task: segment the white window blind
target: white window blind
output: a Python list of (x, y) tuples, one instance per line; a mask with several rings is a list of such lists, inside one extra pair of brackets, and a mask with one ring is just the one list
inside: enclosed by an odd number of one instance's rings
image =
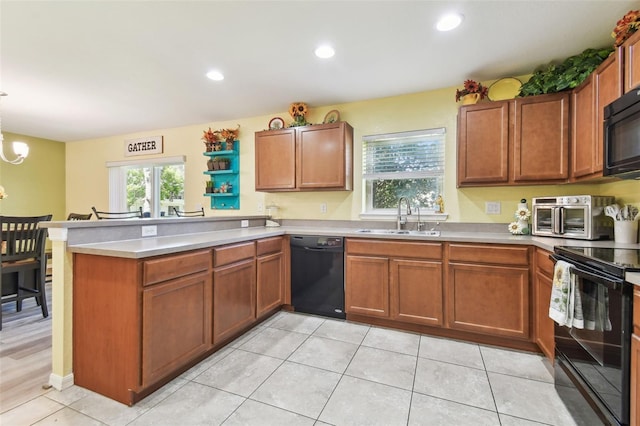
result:
[(363, 164), (363, 178), (368, 179), (396, 179), (400, 177), (426, 177), (441, 176), (444, 172), (444, 128), (369, 136), (363, 138), (364, 159)]
[(395, 208), (400, 197), (408, 197), (414, 205), (433, 210), (436, 197), (442, 193), (445, 168), (445, 128), (436, 128), (415, 131), (365, 136), (363, 139), (363, 213), (384, 214)]

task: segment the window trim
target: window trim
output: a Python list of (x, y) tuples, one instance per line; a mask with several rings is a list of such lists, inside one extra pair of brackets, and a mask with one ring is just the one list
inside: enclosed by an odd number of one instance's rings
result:
[[(367, 179), (364, 170), (365, 165), (364, 144), (368, 142), (384, 140), (403, 139), (422, 136), (427, 134), (441, 136), (443, 145), (443, 150), (446, 150), (446, 127), (436, 127), (436, 128), (416, 130), (403, 132), (397, 132), (382, 134), (368, 135), (362, 136), (363, 148), (363, 158), (362, 191), (361, 210), (359, 217), (365, 220), (396, 220), (397, 216), (397, 209), (393, 208), (381, 209), (373, 209), (372, 204), (372, 198), (368, 196), (370, 192), (371, 178)], [(447, 213), (437, 213), (432, 209), (425, 209), (421, 211), (421, 219), (434, 221), (445, 220), (449, 217)], [(431, 177), (431, 173), (414, 172), (414, 177), (418, 178), (423, 177)], [(444, 181), (446, 170), (439, 176), (442, 180), (442, 192), (445, 187)], [(397, 178), (392, 175), (388, 178)], [(443, 160), (443, 167), (445, 163)]]
[[(106, 161), (106, 166), (109, 172), (109, 211), (126, 211), (126, 197), (121, 196), (126, 193), (126, 173), (122, 172), (129, 167), (148, 167), (154, 169), (152, 177), (156, 188), (159, 184), (159, 176), (155, 173), (156, 167), (171, 164), (181, 164), (184, 166), (186, 162), (186, 156), (173, 156), (171, 157), (166, 157), (143, 160)], [(157, 213), (159, 210), (159, 200), (155, 200), (151, 208), (151, 216), (155, 218), (159, 216)]]

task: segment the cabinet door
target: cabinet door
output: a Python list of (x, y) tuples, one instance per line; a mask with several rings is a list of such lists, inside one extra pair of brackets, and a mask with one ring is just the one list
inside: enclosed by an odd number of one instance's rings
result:
[(347, 255), (345, 294), (345, 309), (347, 314), (357, 314), (381, 317), (389, 317), (389, 262), (387, 258), (379, 257), (355, 256)]
[(553, 181), (561, 182), (568, 180), (568, 173), (569, 159), (568, 155), (569, 141), (569, 93), (561, 93), (557, 94), (536, 96), (514, 99), (511, 120), (513, 128), (513, 153), (512, 162), (513, 182), (520, 183), (546, 182)]
[(290, 190), (295, 189), (296, 182), (295, 157), (295, 129), (288, 129), (257, 132), (255, 136), (255, 187), (257, 191), (266, 190)]
[(509, 123), (509, 102), (503, 102), (493, 102), (461, 107), (458, 116), (458, 164), (457, 168), (458, 186), (470, 186), (489, 183), (508, 183)]
[(230, 265), (214, 269), (213, 286), (213, 342), (216, 344), (236, 334), (255, 320), (256, 295), (255, 297), (256, 281), (255, 261), (253, 258)]
[(443, 324), (443, 313), (442, 262), (396, 259), (391, 259), (390, 264), (390, 286), (391, 318), (400, 321), (421, 324), (439, 326)]
[(535, 297), (535, 330), (536, 342), (542, 351), (550, 360), (554, 360), (554, 322), (549, 316), (549, 305), (552, 289), (552, 278), (538, 271), (535, 277), (534, 291)]
[(450, 263), (447, 287), (447, 317), (450, 328), (500, 336), (505, 336), (529, 339), (529, 291), (528, 268), (517, 268), (511, 267)]
[(624, 88), (625, 94), (640, 85), (640, 33), (636, 31), (629, 39), (624, 42), (624, 60), (625, 64), (624, 77)]
[(595, 123), (596, 143), (594, 147), (594, 171), (598, 176), (602, 176), (604, 155), (604, 107), (623, 95), (623, 51), (621, 47), (611, 55), (595, 70), (594, 75), (596, 95), (595, 98), (596, 119)]
[(147, 287), (143, 290), (142, 363), (142, 385), (147, 386), (166, 376), (198, 355), (206, 351), (211, 345), (211, 278), (209, 272), (204, 272)]
[(596, 138), (595, 137), (595, 88), (593, 74), (590, 77), (572, 92), (572, 123), (571, 146), (572, 150), (571, 161), (571, 174), (573, 179), (591, 175), (594, 171), (594, 158)]
[(259, 318), (264, 314), (280, 306), (284, 303), (284, 254), (281, 252), (265, 256), (257, 257), (256, 310), (256, 316)]
[(631, 351), (631, 402), (630, 423), (631, 425), (640, 426), (640, 336), (636, 334), (632, 334)]
[(297, 188), (302, 189), (324, 188), (329, 189), (345, 189), (350, 190), (352, 186), (352, 128), (345, 122), (317, 126), (298, 127), (297, 144)]

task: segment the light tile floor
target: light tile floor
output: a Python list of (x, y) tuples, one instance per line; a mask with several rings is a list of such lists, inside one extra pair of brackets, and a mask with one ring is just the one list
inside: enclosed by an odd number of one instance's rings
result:
[(35, 425), (309, 425), (457, 425), (490, 426), (576, 425), (557, 395), (548, 361), (539, 355), (426, 336), (301, 314), (280, 312), (174, 380), (133, 407), (128, 407), (87, 390), (74, 386), (61, 392), (54, 390), (0, 415), (0, 424), (4, 426)]

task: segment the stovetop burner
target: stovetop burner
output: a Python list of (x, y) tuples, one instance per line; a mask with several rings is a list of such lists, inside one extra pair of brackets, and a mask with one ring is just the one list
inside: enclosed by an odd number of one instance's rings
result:
[(574, 260), (582, 262), (620, 277), (624, 277), (625, 272), (634, 271), (640, 271), (640, 249), (614, 248), (592, 247), (559, 246), (555, 248), (555, 252), (566, 256)]

